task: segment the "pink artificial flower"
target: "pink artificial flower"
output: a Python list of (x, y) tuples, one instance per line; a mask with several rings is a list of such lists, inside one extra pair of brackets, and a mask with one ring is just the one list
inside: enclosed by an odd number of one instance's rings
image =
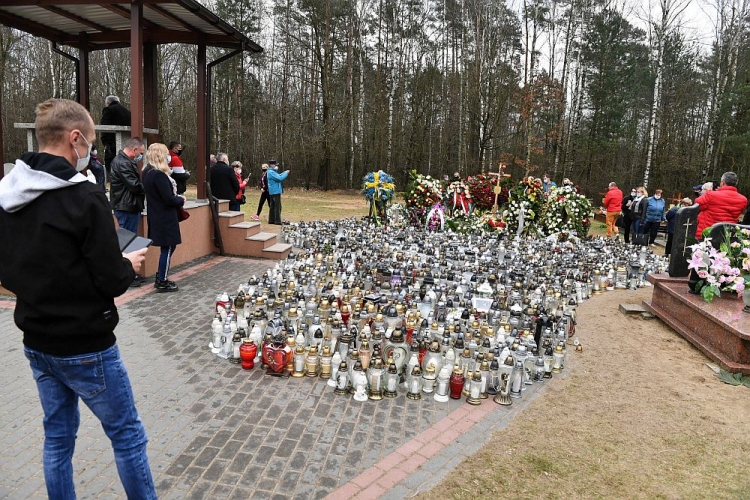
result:
[(702, 279), (706, 279), (708, 276), (708, 272), (704, 270), (701, 270), (697, 271), (698, 276)]
[(698, 270), (706, 267), (705, 263), (702, 258), (702, 254), (699, 250), (692, 253), (691, 259), (688, 264), (688, 269), (693, 269)]
[(742, 293), (744, 290), (745, 286), (744, 281), (743, 281), (736, 284), (735, 288), (738, 293)]

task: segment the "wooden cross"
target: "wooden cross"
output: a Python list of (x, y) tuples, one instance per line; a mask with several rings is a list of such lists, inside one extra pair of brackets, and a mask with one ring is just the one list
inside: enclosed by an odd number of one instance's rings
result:
[(681, 193), (678, 193), (678, 197), (676, 198), (672, 198), (671, 201), (675, 204), (681, 203), (682, 197)]
[(504, 174), (503, 172), (508, 166), (504, 164), (499, 162), (499, 169), (497, 173), (491, 172), (490, 171), (489, 175), (497, 177), (497, 182), (494, 188), (495, 198), (493, 208), (493, 213), (497, 214), (499, 210), (498, 202), (498, 198), (502, 191), (500, 185), (501, 179), (507, 177), (511, 177), (511, 174)]
[(692, 224), (693, 223), (689, 220), (683, 225), (686, 227), (685, 238), (683, 245), (683, 257), (686, 257), (687, 245), (688, 238), (690, 233), (689, 232), (689, 228)]

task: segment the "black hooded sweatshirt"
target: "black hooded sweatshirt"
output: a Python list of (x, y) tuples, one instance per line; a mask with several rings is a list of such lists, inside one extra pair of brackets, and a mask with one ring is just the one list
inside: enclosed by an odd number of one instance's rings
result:
[(119, 319), (113, 299), (126, 291), (134, 278), (133, 266), (121, 253), (110, 208), (104, 192), (75, 170), (66, 159), (44, 153), (26, 153), (17, 161), (14, 169), (0, 181), (0, 283), (16, 295), (15, 322), (24, 335), (24, 344), (31, 349), (58, 356), (70, 356), (106, 350), (116, 342), (114, 331)]

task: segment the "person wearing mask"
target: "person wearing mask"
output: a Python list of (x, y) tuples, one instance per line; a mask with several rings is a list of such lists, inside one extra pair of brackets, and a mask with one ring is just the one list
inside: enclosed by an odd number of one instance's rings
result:
[(271, 208), (270, 202), (271, 204), (270, 198), (268, 193), (267, 178), (267, 173), (269, 165), (265, 163), (262, 166), (262, 175), (260, 179), (260, 186), (261, 194), (256, 214), (252, 216), (252, 219), (258, 220), (265, 202), (267, 202), (269, 206), (269, 212)]
[(682, 207), (692, 206), (692, 200), (689, 198), (684, 198), (677, 203), (666, 213), (667, 227), (667, 231), (668, 235), (665, 250), (665, 255), (667, 256), (671, 255), (671, 251), (675, 226), (677, 212)]
[(278, 172), (278, 166), (275, 161), (272, 160), (269, 164), (269, 169), (267, 170), (268, 190), (270, 198), (270, 203), (269, 224), (280, 225), (282, 224), (281, 215), (281, 195), (283, 192), (283, 182), (287, 177), (289, 173), (289, 169), (280, 174)]
[(98, 157), (98, 152), (95, 144), (92, 148), (90, 162), (89, 161), (88, 171), (92, 173), (95, 179), (95, 183), (99, 186), (106, 192), (106, 179), (105, 168)]
[(628, 196), (624, 197), (622, 202), (621, 207), (623, 218), (623, 223), (624, 239), (625, 243), (630, 243), (630, 235), (632, 223), (631, 213), (631, 209), (632, 203), (636, 196), (636, 190), (637, 189), (633, 188)]
[(211, 191), (214, 198), (230, 201), (230, 208), (235, 200), (237, 195), (240, 191), (240, 187), (235, 173), (228, 163), (229, 161), (227, 153), (219, 153), (216, 155), (217, 163), (210, 168), (210, 175)]
[(638, 187), (636, 190), (636, 194), (631, 204), (630, 211), (631, 209), (632, 229), (632, 233), (635, 235), (641, 233), (641, 220), (644, 214), (645, 214), (646, 204), (645, 200), (648, 195), (647, 190), (643, 187)]
[[(95, 139), (94, 122), (86, 109), (76, 102), (62, 99), (50, 99), (36, 106), (35, 132), (40, 152), (26, 152), (16, 161), (15, 168), (0, 181), (0, 282), (16, 295), (14, 319), (23, 336), (23, 352), (29, 363), (43, 412), (44, 441), (42, 461), (48, 499), (76, 499), (73, 458), (80, 418), (79, 402), (83, 401), (99, 421), (112, 446), (119, 476), (127, 498), (157, 499), (147, 454), (147, 434), (137, 411), (132, 387), (118, 347), (114, 332), (119, 320), (115, 299), (126, 291), (145, 259), (146, 249), (123, 255), (121, 251), (105, 193), (79, 173), (89, 164), (91, 144)], [(121, 328), (118, 334), (127, 336), (127, 328)]]
[(112, 161), (111, 168), (110, 189), (111, 187), (110, 202), (119, 226), (134, 233), (138, 232), (141, 213), (144, 208), (145, 193), (137, 165), (142, 160), (145, 149), (143, 141), (137, 137), (128, 139), (123, 148)]
[(169, 146), (169, 154), (168, 158), (171, 171), (171, 177), (175, 180), (177, 188), (177, 194), (182, 196), (186, 192), (187, 186), (187, 181), (190, 176), (189, 172), (185, 170), (181, 157), (183, 150), (183, 145), (178, 141), (172, 141)]
[(719, 222), (737, 223), (739, 216), (748, 204), (746, 197), (737, 192), (738, 176), (733, 172), (725, 172), (722, 176), (720, 181), (719, 188), (715, 190), (707, 192), (696, 199), (695, 203), (699, 205), (700, 211), (698, 215), (696, 234), (696, 239), (702, 239), (702, 234), (703, 230)]
[[(118, 96), (110, 95), (105, 98), (105, 106), (102, 111), (100, 125), (125, 126), (131, 126), (131, 114), (130, 110), (121, 104)], [(109, 178), (111, 170), (111, 163), (116, 156), (117, 152), (116, 137), (116, 133), (101, 133), (101, 141), (105, 147), (104, 156), (107, 175)]]
[(549, 175), (545, 173), (543, 177), (543, 183), (542, 181), (543, 189), (544, 193), (547, 194), (552, 188), (556, 187), (556, 183), (551, 181)]
[[(145, 148), (143, 141), (136, 136), (127, 140), (124, 147), (111, 162), (110, 193), (110, 203), (119, 227), (138, 234), (139, 225), (145, 202), (145, 192), (138, 169), (137, 164), (142, 159)], [(144, 280), (142, 276), (137, 274), (131, 286), (136, 287), (140, 286)]]
[(230, 210), (239, 211), (241, 210), (241, 205), (245, 203), (245, 189), (249, 181), (250, 177), (249, 175), (244, 181), (242, 178), (242, 170), (243, 166), (241, 162), (237, 161), (233, 161), (231, 166), (237, 178), (240, 187), (240, 191), (237, 194), (234, 201), (230, 203)]
[(665, 215), (665, 202), (662, 198), (662, 189), (656, 189), (654, 196), (648, 198), (641, 203), (645, 203), (645, 210), (642, 216), (642, 232), (649, 235), (649, 244), (653, 245), (657, 236), (659, 227), (662, 222), (666, 220)]
[(619, 237), (619, 229), (616, 224), (617, 218), (619, 217), (622, 203), (623, 193), (617, 186), (615, 182), (610, 182), (607, 193), (603, 201), (604, 206), (606, 213), (607, 237), (611, 238), (614, 232), (615, 238)]
[(161, 250), (156, 278), (154, 286), (157, 292), (174, 292), (178, 290), (176, 283), (168, 279), (172, 257), (177, 247), (181, 242), (181, 235), (179, 225), (178, 212), (185, 202), (185, 197), (177, 193), (176, 181), (171, 177), (171, 172), (167, 162), (169, 154), (166, 145), (159, 143), (150, 144), (146, 157), (147, 166), (143, 169), (143, 177), (147, 200), (148, 237), (153, 241), (153, 245), (159, 246)]

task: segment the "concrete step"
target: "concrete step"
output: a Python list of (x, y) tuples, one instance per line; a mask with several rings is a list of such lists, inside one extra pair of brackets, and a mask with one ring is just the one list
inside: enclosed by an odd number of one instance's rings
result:
[(219, 218), (219, 225), (222, 229), (226, 229), (230, 226), (244, 222), (244, 213), (239, 211), (225, 211), (218, 214)]
[(256, 227), (261, 225), (260, 223), (251, 221), (243, 221), (243, 222), (232, 224), (227, 227), (233, 228), (248, 229)]
[(263, 250), (263, 257), (266, 258), (275, 260), (287, 258), (292, 249), (292, 245), (283, 243), (277, 243), (268, 247)]
[(256, 234), (245, 238), (244, 245), (251, 249), (252, 255), (257, 255), (267, 248), (276, 244), (276, 233), (271, 233), (260, 232)]

